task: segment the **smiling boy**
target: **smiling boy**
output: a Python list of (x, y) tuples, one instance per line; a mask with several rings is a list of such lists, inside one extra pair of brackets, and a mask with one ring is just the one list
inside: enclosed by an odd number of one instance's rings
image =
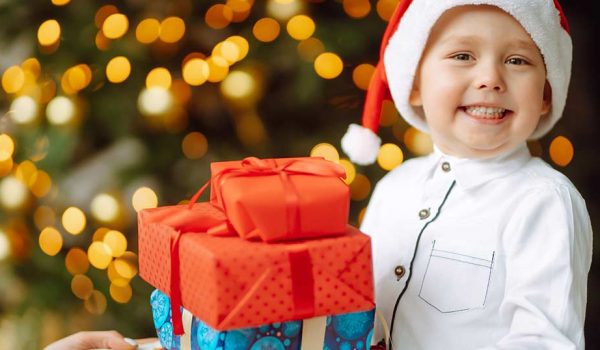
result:
[[(377, 306), (392, 329), (390, 346), (399, 349), (582, 349), (588, 275), (592, 252), (592, 230), (584, 200), (569, 180), (540, 159), (530, 155), (525, 142), (546, 134), (562, 115), (569, 83), (572, 48), (566, 20), (557, 2), (550, 0), (498, 0), (478, 1), (456, 0), (405, 0), (400, 2), (384, 36), (382, 51), (384, 59), (378, 66), (368, 92), (362, 126), (352, 125), (342, 141), (343, 148), (355, 163), (366, 164), (374, 160), (380, 141), (376, 134), (382, 100), (391, 96), (403, 117), (413, 126), (430, 134), (434, 143), (434, 151), (431, 155), (410, 160), (389, 173), (377, 184), (368, 207), (361, 229), (372, 237)], [(376, 332), (374, 343), (384, 337)]]

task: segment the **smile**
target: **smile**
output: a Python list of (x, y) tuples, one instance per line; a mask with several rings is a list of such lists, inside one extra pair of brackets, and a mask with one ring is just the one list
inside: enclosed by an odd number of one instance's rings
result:
[(464, 106), (460, 108), (462, 110), (469, 116), (474, 119), (481, 122), (494, 124), (502, 121), (508, 116), (511, 111), (507, 109), (499, 107), (493, 107), (474, 105), (472, 106)]

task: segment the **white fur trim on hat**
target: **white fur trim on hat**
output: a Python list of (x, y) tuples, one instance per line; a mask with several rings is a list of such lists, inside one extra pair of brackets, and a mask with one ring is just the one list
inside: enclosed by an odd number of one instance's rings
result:
[(548, 80), (552, 89), (552, 105), (549, 114), (540, 123), (529, 139), (538, 139), (547, 133), (560, 118), (565, 107), (571, 72), (572, 54), (572, 41), (566, 30), (561, 27), (559, 11), (551, 0), (413, 0), (400, 21), (398, 28), (391, 38), (384, 54), (384, 65), (392, 98), (400, 113), (407, 122), (419, 130), (429, 133), (425, 120), (409, 103), (409, 98), (417, 68), (432, 28), (442, 14), (451, 8), (463, 5), (490, 5), (498, 7), (514, 17), (530, 35), (540, 50), (545, 62)]
[(377, 157), (381, 143), (381, 139), (371, 130), (356, 124), (351, 124), (341, 140), (341, 145), (343, 150), (349, 157), (352, 162), (361, 165), (368, 165), (374, 163)]

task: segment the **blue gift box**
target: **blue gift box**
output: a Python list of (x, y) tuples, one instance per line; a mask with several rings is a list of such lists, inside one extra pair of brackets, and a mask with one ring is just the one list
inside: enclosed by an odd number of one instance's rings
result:
[[(160, 291), (156, 289), (151, 296), (151, 302), (154, 324), (161, 343), (164, 349), (171, 350), (316, 350), (314, 349), (302, 349), (303, 321), (291, 321), (266, 325), (260, 327), (221, 331), (214, 330), (182, 308), (184, 316), (185, 335), (181, 336), (174, 335), (171, 321), (170, 302), (169, 297)], [(318, 342), (323, 344), (322, 350), (364, 350), (369, 349), (373, 332), (374, 318), (374, 310), (328, 316), (322, 327), (325, 327), (323, 339)]]

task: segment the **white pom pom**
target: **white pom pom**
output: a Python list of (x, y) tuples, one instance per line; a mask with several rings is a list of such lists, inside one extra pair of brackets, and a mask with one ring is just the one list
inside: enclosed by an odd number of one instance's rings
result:
[(349, 157), (352, 162), (361, 165), (368, 165), (374, 163), (377, 157), (381, 143), (381, 139), (371, 130), (356, 124), (351, 124), (340, 142), (343, 150)]

